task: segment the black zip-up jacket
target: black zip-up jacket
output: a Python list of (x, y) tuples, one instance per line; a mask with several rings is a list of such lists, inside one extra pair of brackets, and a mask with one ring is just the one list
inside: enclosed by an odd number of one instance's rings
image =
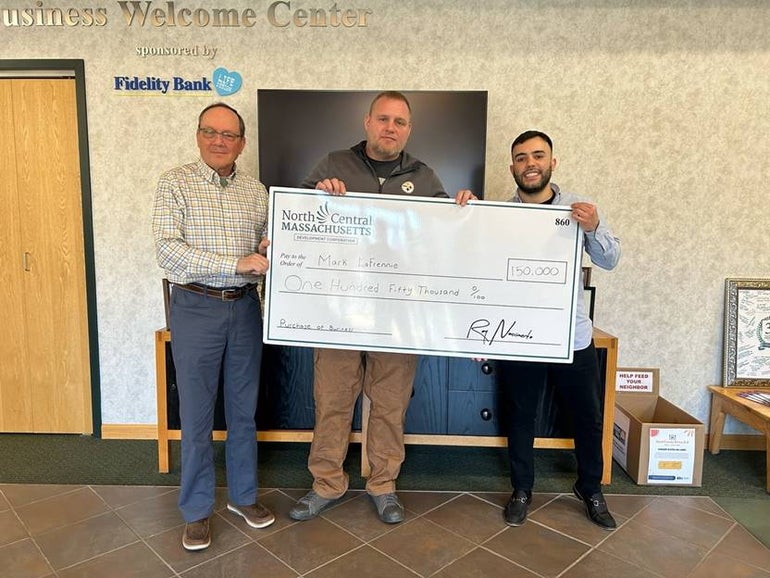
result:
[(376, 193), (433, 197), (447, 197), (444, 187), (435, 172), (424, 163), (410, 155), (406, 151), (402, 152), (400, 162), (382, 184), (365, 153), (366, 140), (361, 142), (351, 148), (332, 152), (319, 162), (301, 184), (301, 188), (314, 188), (318, 181), (328, 178), (342, 179), (348, 192)]

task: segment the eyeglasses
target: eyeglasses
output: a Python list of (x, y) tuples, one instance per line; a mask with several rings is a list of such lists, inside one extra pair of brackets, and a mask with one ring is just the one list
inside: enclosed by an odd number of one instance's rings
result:
[(204, 127), (198, 129), (198, 131), (202, 136), (205, 140), (214, 140), (218, 135), (225, 141), (229, 143), (233, 143), (238, 139), (242, 137), (242, 135), (234, 133), (227, 131), (220, 132), (210, 128)]

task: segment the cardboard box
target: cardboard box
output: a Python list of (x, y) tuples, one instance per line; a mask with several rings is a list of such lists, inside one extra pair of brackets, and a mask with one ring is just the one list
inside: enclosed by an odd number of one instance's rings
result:
[(618, 368), (616, 378), (616, 395), (613, 437), (613, 459), (640, 485), (660, 485), (701, 486), (705, 439), (705, 425), (659, 395), (658, 369)]

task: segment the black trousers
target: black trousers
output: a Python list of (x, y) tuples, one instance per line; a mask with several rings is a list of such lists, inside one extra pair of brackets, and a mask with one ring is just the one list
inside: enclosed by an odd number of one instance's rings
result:
[(534, 445), (537, 410), (546, 382), (554, 387), (562, 408), (571, 415), (573, 427), (578, 474), (576, 485), (581, 494), (588, 496), (600, 491), (603, 470), (602, 441), (603, 415), (601, 409), (601, 385), (597, 355), (593, 342), (587, 348), (574, 352), (573, 362), (569, 364), (526, 362), (509, 362), (504, 371), (502, 399), (508, 419), (508, 450), (511, 468), (511, 483), (515, 490), (532, 491), (534, 484)]

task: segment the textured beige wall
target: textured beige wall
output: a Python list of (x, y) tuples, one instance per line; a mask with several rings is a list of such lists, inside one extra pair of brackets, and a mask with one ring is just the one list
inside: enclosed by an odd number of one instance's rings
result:
[[(511, 139), (524, 129), (539, 128), (552, 134), (560, 164), (553, 177), (564, 188), (593, 197), (624, 245), (621, 263), (613, 273), (596, 272), (597, 325), (619, 337), (621, 366), (660, 367), (662, 394), (705, 422), (708, 417), (707, 385), (720, 382), (724, 278), (729, 277), (770, 277), (768, 182), (770, 178), (770, 5), (762, 0), (684, 2), (645, 0), (631, 2), (547, 0), (428, 1), (342, 0), (338, 7), (370, 9), (366, 27), (278, 28), (267, 23), (268, 0), (230, 0), (219, 8), (253, 8), (258, 17), (252, 28), (127, 26), (116, 2), (88, 2), (88, 8), (104, 7), (109, 22), (103, 27), (7, 27), (0, 22), (0, 58), (84, 58), (86, 71), (93, 195), (103, 416), (104, 423), (153, 423), (155, 419), (153, 331), (163, 324), (159, 271), (154, 261), (149, 214), (158, 173), (195, 156), (193, 118), (212, 96), (125, 96), (112, 90), (113, 75), (209, 77), (219, 65), (243, 74), (243, 89), (225, 100), (244, 112), (250, 135), (255, 136), (255, 95), (258, 88), (488, 90), (489, 96), (486, 197), (499, 200), (511, 195), (508, 149)], [(216, 59), (188, 56), (139, 58), (135, 47), (197, 45), (217, 47)], [(329, 8), (332, 0), (291, 0), (292, 9)], [(242, 162), (256, 172), (257, 142), (250, 140)], [(176, 0), (176, 7), (193, 9), (210, 4)], [(28, 8), (34, 3), (11, 0), (10, 8)], [(50, 3), (44, 6), (84, 7), (75, 3)], [(746, 432), (739, 424), (730, 423), (727, 431)]]

